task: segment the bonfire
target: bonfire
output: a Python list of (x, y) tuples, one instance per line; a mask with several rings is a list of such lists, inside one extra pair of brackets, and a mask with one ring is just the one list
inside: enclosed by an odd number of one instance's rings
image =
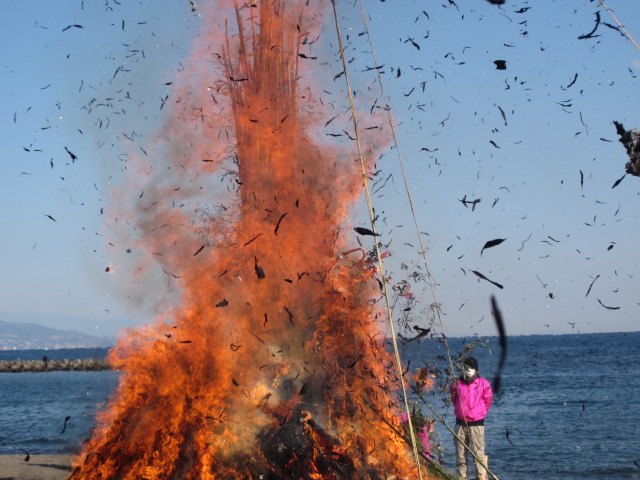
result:
[[(363, 179), (355, 143), (317, 134), (334, 115), (321, 85), (314, 84), (314, 75), (323, 63), (311, 61), (313, 49), (318, 49), (327, 2), (271, 0), (233, 6), (225, 31), (204, 31), (200, 43), (209, 45), (208, 58), (195, 55), (189, 68), (197, 72), (199, 61), (214, 67), (218, 77), (204, 76), (183, 79), (181, 101), (167, 107), (171, 122), (160, 136), (168, 140), (153, 163), (154, 172), (140, 180), (138, 168), (127, 169), (131, 185), (146, 182), (128, 221), (138, 236), (137, 248), (144, 248), (181, 292), (173, 315), (122, 336), (108, 359), (122, 373), (120, 383), (81, 454), (75, 459), (71, 479), (367, 479), (416, 478), (416, 459), (398, 427), (400, 373), (385, 341), (389, 336), (378, 265), (356, 242), (348, 213), (363, 192)], [(385, 119), (372, 112), (365, 120), (369, 128), (360, 132), (364, 165), (369, 171), (385, 146)], [(233, 179), (222, 197), (201, 187), (205, 177)], [(181, 207), (178, 200), (192, 191), (210, 203), (194, 212)], [(190, 151), (190, 163), (184, 161), (184, 151)]]

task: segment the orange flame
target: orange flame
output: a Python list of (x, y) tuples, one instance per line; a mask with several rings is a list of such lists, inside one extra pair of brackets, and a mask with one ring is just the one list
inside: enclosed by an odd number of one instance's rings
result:
[[(313, 78), (299, 63), (301, 45), (306, 45), (322, 11), (299, 3), (273, 0), (235, 8), (238, 36), (227, 33), (217, 63), (221, 75), (218, 81), (203, 80), (198, 101), (212, 98), (216, 106), (192, 107), (193, 121), (174, 110), (174, 122), (166, 126), (166, 137), (171, 139), (162, 173), (152, 174), (130, 220), (141, 235), (140, 241), (181, 289), (181, 310), (173, 319), (127, 333), (110, 354), (110, 363), (122, 373), (120, 384), (81, 455), (75, 461), (71, 479), (386, 478), (387, 473), (409, 479), (416, 471), (410, 451), (392, 430), (399, 379), (384, 343), (384, 326), (376, 268), (363, 256), (339, 254), (350, 249), (348, 236), (340, 233), (350, 205), (361, 194), (361, 178), (352, 148), (318, 143), (313, 133), (323, 121), (322, 102), (313, 100), (313, 88), (301, 89), (300, 78)], [(177, 194), (169, 174), (197, 168), (213, 176), (224, 167), (236, 170), (239, 193), (232, 193), (224, 207), (199, 209), (196, 219), (170, 199)], [(231, 123), (235, 135), (233, 148), (221, 147), (220, 134)], [(202, 197), (202, 185), (192, 177), (180, 185)], [(368, 164), (380, 147), (372, 137), (366, 139)], [(181, 152), (188, 149), (205, 162), (184, 163)], [(197, 144), (185, 140), (197, 130)], [(141, 177), (134, 175), (130, 182), (138, 185)], [(203, 60), (195, 56), (194, 71)], [(216, 36), (212, 30), (203, 42)]]
[(430, 391), (432, 390), (435, 384), (435, 379), (438, 377), (433, 373), (432, 373), (428, 367), (423, 367), (418, 369), (411, 379), (415, 382), (417, 388), (421, 390)]

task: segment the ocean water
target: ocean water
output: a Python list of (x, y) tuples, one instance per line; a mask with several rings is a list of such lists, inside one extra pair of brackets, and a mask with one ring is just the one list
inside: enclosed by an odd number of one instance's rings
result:
[[(640, 479), (640, 449), (640, 332), (626, 333), (509, 337), (507, 363), (502, 373), (501, 395), (497, 396), (486, 422), (486, 441), (490, 467), (500, 480), (531, 480), (536, 478), (570, 480), (605, 479)], [(118, 372), (97, 372), (0, 373), (0, 454), (76, 453), (90, 434), (97, 410), (104, 407), (119, 378)], [(477, 346), (473, 352), (480, 363), (480, 374), (491, 381), (497, 368), (500, 352), (496, 338), (489, 338), (488, 348)], [(98, 355), (90, 351), (36, 351), (0, 352), (0, 359), (41, 359), (45, 354), (50, 358), (81, 358)], [(412, 344), (406, 358), (411, 358), (412, 369), (443, 354), (442, 343), (431, 340)], [(436, 428), (444, 455), (444, 466), (453, 470), (453, 445), (451, 434), (439, 423)], [(454, 424), (453, 409), (445, 404), (443, 396), (436, 392), (428, 396), (429, 402), (450, 424)], [(449, 343), (452, 354), (462, 350), (464, 340), (452, 338)]]
[[(502, 480), (560, 479), (565, 480), (609, 479), (640, 479), (640, 332), (628, 333), (590, 334), (509, 337), (506, 363), (502, 372), (500, 394), (496, 396), (485, 425), (486, 453), (489, 457), (489, 468)], [(497, 338), (489, 338), (489, 349), (477, 346), (472, 354), (478, 359), (480, 375), (492, 381), (496, 373), (500, 354)], [(440, 424), (435, 428), (445, 451), (445, 466), (454, 471), (455, 465), (452, 435)], [(420, 347), (414, 347), (411, 355), (414, 360), (431, 358), (444, 352), (441, 343), (425, 342)], [(452, 406), (445, 407), (441, 397), (436, 392), (429, 401), (452, 426), (455, 422)], [(450, 339), (449, 344), (452, 354), (463, 350), (461, 339)]]
[(38, 350), (0, 350), (0, 361), (33, 360), (41, 360), (45, 355), (50, 360), (61, 360), (68, 359), (73, 360), (77, 359), (98, 358), (105, 358), (108, 352), (108, 348), (79, 348), (75, 349)]
[[(0, 454), (42, 454), (77, 453), (82, 442), (89, 438), (95, 419), (97, 409), (104, 407), (109, 395), (117, 385), (119, 373), (111, 371), (88, 372), (60, 371), (44, 373), (0, 373)], [(65, 426), (66, 416), (70, 417)]]

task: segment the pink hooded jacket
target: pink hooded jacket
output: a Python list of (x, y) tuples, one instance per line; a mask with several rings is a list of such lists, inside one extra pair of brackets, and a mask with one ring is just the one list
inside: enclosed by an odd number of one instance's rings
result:
[(469, 384), (460, 379), (450, 386), (451, 399), (454, 406), (454, 411), (456, 418), (469, 422), (483, 420), (491, 407), (493, 394), (489, 383), (485, 378), (477, 377)]

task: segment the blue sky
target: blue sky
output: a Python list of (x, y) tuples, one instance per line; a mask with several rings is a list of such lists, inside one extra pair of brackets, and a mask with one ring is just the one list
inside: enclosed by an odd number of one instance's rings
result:
[[(637, 251), (639, 178), (628, 176), (614, 189), (610, 188), (623, 174), (627, 156), (616, 136), (613, 119), (630, 128), (640, 128), (640, 54), (626, 38), (601, 23), (594, 38), (577, 39), (592, 30), (599, 10), (602, 22), (615, 23), (605, 10), (592, 1), (510, 2), (499, 8), (481, 0), (455, 2), (366, 2), (368, 26), (393, 116), (419, 226), (428, 251), (428, 264), (448, 335), (495, 334), (488, 298), (495, 294), (511, 334), (564, 333), (638, 330), (639, 257)], [(129, 137), (139, 135), (138, 144), (151, 144), (164, 119), (161, 104), (203, 22), (204, 9), (192, 11), (188, 1), (124, 2), (36, 2), (5, 4), (0, 33), (5, 49), (0, 67), (2, 176), (2, 275), (0, 312), (54, 314), (56, 325), (109, 336), (123, 326), (149, 321), (165, 283), (161, 276), (147, 278), (134, 287), (122, 281), (109, 240), (110, 218), (100, 210), (109, 206), (111, 188), (119, 182)], [(378, 190), (373, 196), (383, 242), (390, 243), (391, 256), (385, 266), (394, 284), (408, 280), (419, 299), (412, 307), (413, 321), (429, 319), (433, 299), (412, 273), (424, 274), (395, 149), (379, 160)], [(372, 56), (357, 4), (337, 3), (352, 80), (364, 114), (379, 95)], [(346, 87), (332, 76), (340, 71), (332, 19), (328, 15), (323, 42), (334, 50), (312, 52), (328, 77), (327, 90), (339, 95)], [(640, 31), (631, 21), (640, 17), (640, 3), (611, 0), (607, 4), (637, 41)], [(366, 224), (362, 203), (353, 213), (353, 224)], [(486, 241), (505, 237), (504, 243), (479, 253)], [(505, 286), (502, 290), (472, 274), (472, 269)], [(458, 200), (482, 199), (473, 211)], [(507, 70), (496, 70), (494, 60), (506, 60)], [(78, 157), (74, 162), (64, 147)], [(408, 306), (400, 300), (398, 310)]]

